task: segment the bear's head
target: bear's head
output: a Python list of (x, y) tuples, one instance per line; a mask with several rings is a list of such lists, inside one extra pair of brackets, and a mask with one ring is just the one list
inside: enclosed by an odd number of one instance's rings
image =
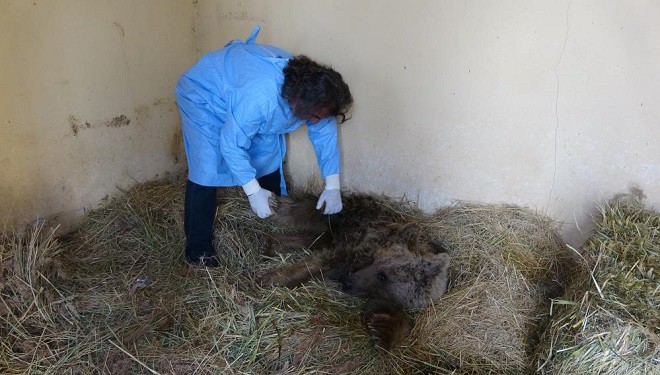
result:
[(446, 292), (448, 279), (449, 256), (445, 253), (436, 253), (430, 250), (441, 248), (425, 241), (418, 234), (420, 230), (416, 227), (408, 227), (391, 236), (386, 243), (380, 246), (374, 253), (374, 261), (368, 266), (356, 271), (344, 278), (343, 283), (344, 290), (350, 294), (389, 303), (402, 308), (418, 308), (427, 306), (431, 301), (439, 298)]

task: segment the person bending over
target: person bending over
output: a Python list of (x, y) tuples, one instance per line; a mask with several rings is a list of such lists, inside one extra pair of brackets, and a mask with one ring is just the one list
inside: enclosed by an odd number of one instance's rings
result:
[(286, 195), (282, 165), (286, 150), (285, 135), (306, 124), (322, 176), (325, 180), (325, 187), (318, 200), (317, 209), (324, 208), (324, 214), (333, 214), (342, 211), (339, 176), (340, 170), (340, 155), (337, 139), (337, 119), (342, 123), (346, 120), (346, 114), (353, 101), (349, 88), (338, 72), (303, 55), (293, 56), (280, 48), (254, 43), (260, 28), (258, 25), (246, 41), (234, 40), (221, 49), (204, 55), (197, 63), (180, 77), (175, 90), (182, 121), (182, 128), (188, 166), (188, 179), (186, 187), (184, 210), (184, 229), (186, 237), (186, 258), (189, 263), (211, 266), (219, 265), (212, 242), (213, 224), (215, 219), (217, 187), (242, 186), (252, 209), (260, 219), (271, 215), (270, 198), (274, 195)]

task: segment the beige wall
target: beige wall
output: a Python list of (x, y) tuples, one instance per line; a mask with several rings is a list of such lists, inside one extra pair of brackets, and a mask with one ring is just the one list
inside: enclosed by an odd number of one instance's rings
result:
[[(333, 65), (347, 80), (356, 98), (353, 119), (342, 127), (343, 183), (348, 188), (406, 196), (428, 209), (460, 200), (521, 204), (541, 210), (566, 223), (565, 235), (574, 244), (583, 239), (575, 223), (585, 232), (597, 203), (634, 185), (642, 188), (651, 204), (660, 207), (660, 1), (644, 1), (422, 1), (367, 0), (355, 1), (297, 0), (277, 1), (200, 0), (200, 47), (203, 52), (220, 47), (227, 39), (246, 38), (254, 24), (264, 24), (260, 42), (274, 44)], [(293, 135), (288, 164), (296, 179), (304, 180), (318, 169), (304, 130)]]
[(194, 32), (194, 8), (192, 3), (176, 0), (48, 1), (1, 0), (0, 5), (0, 97), (0, 219), (2, 223), (23, 225), (38, 218), (54, 218), (64, 222), (99, 204), (104, 197), (132, 184), (179, 170), (185, 165), (180, 142), (180, 121), (173, 97), (173, 87), (179, 74), (197, 59)]
[[(344, 187), (408, 197), (428, 210), (458, 200), (513, 203), (534, 207), (566, 222), (565, 235), (574, 244), (582, 238), (575, 224), (586, 231), (597, 203), (632, 186), (641, 187), (654, 207), (660, 208), (660, 19), (659, 1), (570, 1), (548, 2), (510, 1), (261, 0), (43, 1), (3, 0), (0, 4), (0, 123), (0, 214), (15, 221), (29, 221), (38, 216), (79, 213), (116, 189), (182, 168), (181, 151), (177, 141), (179, 121), (171, 93), (178, 75), (197, 59), (198, 53), (220, 48), (228, 39), (245, 38), (256, 23), (264, 26), (259, 40), (332, 64), (348, 81), (356, 99), (352, 120), (341, 127)], [(302, 181), (317, 172), (316, 162), (303, 130), (292, 135), (288, 165), (296, 180)]]

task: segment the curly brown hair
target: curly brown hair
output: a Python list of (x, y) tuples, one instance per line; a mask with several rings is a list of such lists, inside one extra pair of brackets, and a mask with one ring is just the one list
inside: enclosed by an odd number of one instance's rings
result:
[(316, 62), (304, 55), (298, 55), (291, 59), (283, 70), (284, 78), (281, 95), (290, 102), (295, 102), (294, 115), (300, 118), (307, 118), (315, 111), (327, 107), (330, 116), (341, 117), (340, 123), (347, 121), (346, 114), (353, 101), (348, 85), (344, 82), (341, 75), (330, 67)]

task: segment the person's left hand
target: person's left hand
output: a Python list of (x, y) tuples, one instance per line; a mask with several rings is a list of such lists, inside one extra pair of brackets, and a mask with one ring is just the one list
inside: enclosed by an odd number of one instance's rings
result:
[(321, 209), (325, 203), (325, 207), (324, 214), (329, 215), (338, 213), (342, 211), (343, 205), (342, 203), (340, 189), (324, 189), (320, 196), (317, 204), (316, 209)]

